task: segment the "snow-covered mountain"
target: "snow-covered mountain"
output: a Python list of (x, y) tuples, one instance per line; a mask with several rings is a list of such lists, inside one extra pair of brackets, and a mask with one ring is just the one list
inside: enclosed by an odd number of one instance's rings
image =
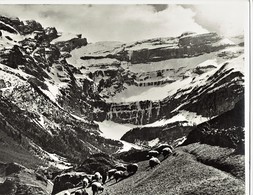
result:
[[(50, 158), (50, 154), (60, 155), (74, 162), (79, 161), (89, 155), (98, 152), (112, 153), (125, 150), (131, 146), (136, 147), (124, 141), (112, 140), (122, 138), (123, 140), (144, 145), (155, 145), (160, 142), (172, 142), (187, 135), (191, 129), (197, 125), (234, 108), (235, 104), (244, 97), (244, 51), (243, 44), (230, 40), (215, 33), (198, 34), (191, 32), (187, 32), (177, 37), (157, 38), (128, 43), (114, 42), (107, 41), (94, 43), (88, 43), (86, 38), (82, 38), (82, 34), (76, 35), (58, 32), (54, 27), (43, 28), (41, 24), (33, 20), (21, 21), (17, 18), (11, 18), (0, 16), (0, 23), (1, 34), (0, 39), (0, 63), (1, 122), (4, 132), (20, 141), (27, 140), (26, 148), (35, 151), (37, 155)], [(154, 129), (159, 130), (170, 129), (165, 136), (159, 137), (156, 131), (145, 129)]]
[[(100, 129), (108, 135), (111, 129), (111, 136), (115, 138), (116, 134), (125, 134), (122, 139), (139, 144), (158, 143), (157, 133), (153, 132), (152, 136), (147, 134), (146, 127), (152, 127), (159, 128), (168, 125), (175, 126), (176, 136), (166, 136), (171, 137), (170, 141), (184, 136), (195, 126), (227, 111), (232, 109), (237, 102), (244, 97), (244, 49), (242, 43), (234, 42), (215, 33), (198, 34), (189, 32), (183, 34), (178, 37), (160, 38), (145, 40), (132, 43), (108, 42), (101, 42), (90, 44), (81, 48), (77, 48), (70, 52), (71, 56), (65, 60), (82, 70), (82, 72), (88, 74), (92, 80), (96, 83), (98, 93), (102, 97), (98, 102), (93, 102), (94, 112), (94, 119), (99, 123)], [(131, 129), (143, 129), (140, 133), (141, 141), (135, 134)], [(177, 131), (178, 128), (186, 130)], [(162, 141), (166, 140), (164, 136)], [(174, 122), (178, 123), (176, 126)]]

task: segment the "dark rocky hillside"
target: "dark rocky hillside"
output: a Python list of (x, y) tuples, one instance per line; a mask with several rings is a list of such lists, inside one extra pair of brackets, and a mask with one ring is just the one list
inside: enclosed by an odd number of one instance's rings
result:
[(19, 164), (15, 163), (0, 163), (0, 177), (6, 179), (2, 182), (0, 182), (0, 194), (6, 195), (9, 194), (24, 194), (24, 193), (28, 194), (49, 195), (51, 194), (52, 188), (52, 183), (51, 183), (42, 175), (31, 169), (27, 169), (27, 168)]
[(244, 100), (240, 100), (233, 109), (222, 114), (205, 123), (199, 125), (188, 134), (186, 141), (181, 145), (187, 145), (193, 143), (199, 142), (205, 144), (214, 145), (223, 147), (234, 148), (239, 153), (244, 154), (244, 146), (245, 142), (244, 127), (245, 126), (244, 121)]
[[(86, 75), (76, 78), (74, 74), (82, 74), (75, 67), (67, 63), (64, 56), (73, 49), (78, 48), (87, 44), (87, 40), (78, 36), (66, 41), (61, 41), (54, 44), (50, 42), (60, 36), (55, 28), (43, 28), (38, 22), (31, 20), (24, 23), (17, 18), (13, 19), (2, 16), (0, 19), (2, 26), (8, 26), (5, 28), (1, 28), (2, 36), (1, 35), (0, 55), (1, 63), (0, 72), (1, 76), (0, 80), (1, 102), (1, 127), (0, 131), (2, 131), (33, 154), (39, 155), (40, 158), (45, 158), (50, 160), (50, 153), (62, 156), (73, 162), (79, 162), (86, 158), (90, 154), (98, 152), (115, 152), (122, 144), (117, 141), (106, 139), (100, 136), (100, 132), (97, 125), (93, 123), (92, 114), (92, 107), (89, 103), (90, 98), (99, 98), (92, 90), (94, 84)], [(65, 44), (68, 49), (61, 48)], [(8, 27), (16, 31), (7, 30)]]

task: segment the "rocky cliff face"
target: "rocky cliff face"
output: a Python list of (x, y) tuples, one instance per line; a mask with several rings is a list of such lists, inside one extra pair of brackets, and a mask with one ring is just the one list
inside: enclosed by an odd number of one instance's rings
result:
[[(230, 53), (225, 51), (219, 52), (215, 52), (211, 54), (204, 54), (197, 57), (179, 59), (175, 60), (162, 61), (158, 63), (130, 65), (123, 70), (113, 70), (121, 76), (126, 70), (132, 72), (127, 75), (131, 78), (122, 80), (118, 79), (111, 85), (115, 88), (113, 92), (105, 96), (107, 104), (98, 108), (106, 114), (96, 113), (95, 116), (96, 120), (102, 120), (106, 119), (121, 123), (130, 123), (142, 125), (154, 122), (164, 117), (167, 118), (173, 116), (172, 111), (178, 108), (190, 111), (195, 112), (206, 117), (210, 117), (221, 113), (229, 109), (233, 108), (234, 104), (242, 97), (244, 92), (243, 85), (243, 72), (240, 70), (233, 71), (235, 65), (243, 65), (243, 57), (238, 57), (241, 52), (240, 47), (239, 50), (235, 50), (236, 56), (227, 59), (228, 56), (219, 57), (220, 53)], [(146, 71), (152, 64), (156, 71)], [(137, 67), (141, 68), (141, 72), (137, 72)], [(204, 58), (215, 58), (210, 61)], [(168, 69), (159, 69), (166, 66)], [(108, 87), (103, 87), (108, 91)], [(176, 65), (177, 62), (182, 63)], [(113, 77), (108, 76), (109, 79)], [(159, 92), (155, 95), (153, 94)]]
[[(242, 67), (240, 67), (243, 63), (243, 56), (237, 58), (228, 63), (226, 63), (212, 73), (210, 77), (205, 78), (201, 76), (189, 79), (189, 83), (181, 88), (177, 89), (176, 93), (160, 101), (159, 113), (154, 108), (152, 111), (152, 117), (153, 122), (162, 118), (180, 118), (180, 112), (184, 111), (188, 111), (190, 112), (206, 118), (205, 120), (209, 120), (214, 117), (234, 108), (236, 104), (244, 98), (244, 75)], [(191, 125), (188, 129), (184, 124), (183, 131), (180, 130), (182, 125), (176, 125), (172, 123), (158, 127), (155, 125), (149, 124), (146, 128), (145, 126), (131, 130), (124, 135), (121, 139), (134, 143), (141, 143), (150, 141), (158, 137), (160, 141), (164, 141), (171, 142), (179, 138), (187, 135), (192, 128), (192, 125), (196, 125), (200, 122), (196, 120), (196, 123)], [(174, 126), (176, 135), (171, 131), (166, 137), (165, 129), (169, 126)], [(191, 118), (187, 120), (187, 116), (185, 121), (195, 120)], [(146, 121), (150, 117), (144, 116)], [(157, 137), (153, 134), (156, 132)], [(237, 116), (241, 118), (241, 115)]]
[[(0, 68), (1, 82), (0, 86), (1, 100), (0, 104), (1, 108), (1, 130), (26, 148), (27, 150), (41, 158), (55, 160), (50, 157), (50, 154), (56, 154), (66, 158), (70, 161), (75, 162), (81, 161), (91, 154), (102, 151), (112, 153), (118, 150), (122, 144), (117, 141), (106, 139), (100, 136), (100, 132), (97, 125), (93, 122), (92, 109), (89, 99), (99, 100), (99, 96), (92, 92), (95, 85), (93, 81), (79, 70), (66, 62), (65, 57), (69, 51), (87, 44), (86, 39), (78, 36), (72, 39), (57, 41), (59, 36), (55, 28), (43, 28), (37, 21), (27, 21), (23, 22), (16, 18), (12, 19), (5, 17), (0, 17), (1, 25), (7, 28), (1, 28), (0, 47)], [(55, 39), (57, 40), (51, 43)]]

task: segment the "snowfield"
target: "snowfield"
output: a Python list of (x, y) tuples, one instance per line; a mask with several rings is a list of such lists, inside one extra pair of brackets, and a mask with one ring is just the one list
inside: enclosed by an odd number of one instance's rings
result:
[[(119, 103), (124, 102), (122, 103), (141, 101), (147, 100), (154, 101), (158, 101), (177, 93), (179, 89), (185, 93), (187, 90), (191, 90), (195, 87), (205, 85), (208, 83), (208, 78), (216, 72), (223, 64), (227, 63), (227, 69), (234, 69), (234, 71), (238, 71), (243, 72), (244, 67), (242, 66), (244, 57), (243, 53), (237, 58), (227, 60), (216, 58), (212, 60), (205, 60), (197, 64), (192, 62), (192, 65), (189, 59), (184, 59), (185, 66), (181, 63), (181, 67), (185, 67), (188, 61), (189, 61), (189, 65), (194, 66), (190, 68), (187, 65), (187, 71), (189, 68), (188, 74), (190, 77), (184, 79), (179, 77), (178, 80), (172, 83), (169, 83), (165, 85), (157, 86), (153, 86), (141, 87), (130, 85), (132, 86), (125, 85), (126, 89), (112, 97), (105, 100), (108, 102)], [(217, 68), (212, 69), (200, 75), (193, 75), (190, 70), (194, 67), (200, 67), (202, 68), (210, 65)], [(177, 96), (181, 96), (180, 92)], [(207, 55), (214, 55), (212, 54), (204, 54)], [(150, 66), (147, 63), (146, 66)], [(182, 58), (178, 60), (183, 60)], [(178, 61), (175, 65), (178, 63), (180, 64)], [(153, 66), (157, 65), (153, 64)]]
[(113, 122), (113, 121), (106, 120), (102, 122), (94, 122), (99, 125), (99, 129), (100, 129), (102, 133), (101, 135), (105, 137), (106, 138), (114, 139), (119, 140), (126, 132), (135, 127), (137, 127), (136, 125), (128, 124), (121, 124)]
[[(108, 120), (106, 120), (102, 122), (97, 122), (95, 123), (99, 125), (99, 129), (100, 129), (102, 133), (101, 135), (107, 138), (118, 140), (127, 132), (134, 128), (140, 127), (159, 127), (179, 121), (185, 123), (182, 125), (193, 126), (194, 126), (209, 120), (207, 117), (202, 117), (201, 115), (197, 115), (196, 113), (183, 110), (180, 110), (178, 114), (169, 119), (163, 119), (156, 121), (156, 122), (144, 125), (123, 124), (116, 123), (112, 121)], [(148, 145), (151, 146), (155, 145), (159, 142), (159, 138), (158, 140), (154, 140), (150, 141)]]

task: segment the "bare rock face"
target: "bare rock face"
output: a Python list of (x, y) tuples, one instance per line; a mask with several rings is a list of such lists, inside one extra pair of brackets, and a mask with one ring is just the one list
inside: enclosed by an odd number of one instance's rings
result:
[(0, 55), (1, 59), (0, 62), (9, 66), (13, 68), (17, 68), (19, 64), (20, 65), (21, 65), (25, 63), (26, 61), (22, 53), (17, 45), (15, 45), (10, 49), (5, 49), (1, 51), (0, 50)]
[(144, 124), (151, 123), (157, 120), (160, 116), (161, 107), (161, 103), (158, 101), (159, 102), (145, 101), (139, 101), (141, 102), (127, 103), (121, 103), (123, 104), (117, 103), (107, 104), (108, 106), (106, 111), (107, 111), (106, 119), (108, 120), (112, 120), (120, 123), (124, 121), (128, 121), (129, 123), (138, 124)]

